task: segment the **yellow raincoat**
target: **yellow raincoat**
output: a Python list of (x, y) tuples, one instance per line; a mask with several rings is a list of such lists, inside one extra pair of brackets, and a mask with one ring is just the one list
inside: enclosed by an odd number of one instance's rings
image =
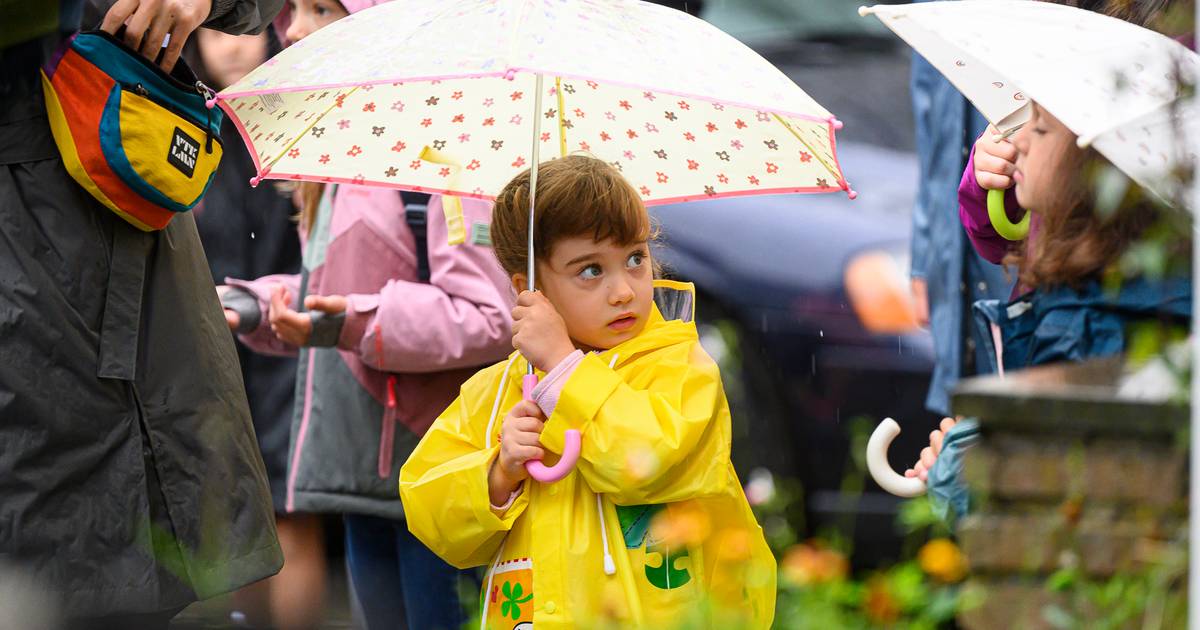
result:
[(400, 471), (400, 490), (410, 530), (444, 560), (460, 568), (489, 565), (481, 601), (486, 627), (494, 629), (588, 627), (769, 627), (774, 615), (776, 566), (730, 462), (730, 415), (716, 363), (701, 348), (691, 314), (691, 284), (656, 282), (656, 299), (675, 292), (673, 303), (685, 305), (682, 319), (665, 320), (656, 305), (642, 334), (606, 351), (586, 356), (564, 385), (553, 413), (546, 423), (540, 440), (551, 452), (561, 452), (566, 429), (581, 430), (582, 454), (574, 471), (557, 483), (541, 484), (528, 479), (513, 504), (502, 514), (491, 509), (487, 482), (489, 469), (498, 454), (502, 418), (522, 398), (521, 381), (528, 364), (518, 355), (482, 371), (463, 384), (459, 398), (437, 419)]

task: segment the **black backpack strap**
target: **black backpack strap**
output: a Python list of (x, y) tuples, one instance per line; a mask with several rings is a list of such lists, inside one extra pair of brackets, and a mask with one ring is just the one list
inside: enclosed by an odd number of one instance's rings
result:
[(405, 220), (414, 237), (417, 257), (417, 271), (419, 282), (428, 284), (431, 275), (428, 256), (427, 229), (428, 203), (432, 195), (428, 194), (404, 191), (400, 194), (405, 208)]

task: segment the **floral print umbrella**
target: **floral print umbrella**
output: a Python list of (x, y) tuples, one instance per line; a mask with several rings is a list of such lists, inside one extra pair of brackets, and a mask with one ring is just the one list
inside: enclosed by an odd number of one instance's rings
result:
[(647, 205), (735, 195), (799, 192), (851, 191), (836, 156), (835, 132), (840, 123), (774, 66), (736, 40), (703, 21), (676, 10), (633, 0), (397, 0), (348, 16), (293, 45), (216, 96), (249, 146), (261, 177), (361, 184), (490, 199), (534, 159), (534, 146), (543, 160), (582, 151), (611, 163), (634, 185)]

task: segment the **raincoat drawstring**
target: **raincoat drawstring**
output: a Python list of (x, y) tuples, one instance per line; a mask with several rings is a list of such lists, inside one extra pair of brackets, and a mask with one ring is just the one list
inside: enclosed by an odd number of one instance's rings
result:
[[(600, 525), (600, 536), (602, 544), (603, 552), (604, 573), (609, 576), (614, 575), (616, 570), (615, 566), (615, 562), (611, 553), (607, 536), (607, 531), (603, 505), (601, 498), (601, 493), (596, 493), (596, 501)], [(619, 358), (619, 354), (614, 353), (609, 365), (609, 369), (614, 369), (615, 365)]]
[(600, 536), (603, 546), (604, 573), (609, 576), (614, 575), (616, 570), (615, 566), (615, 562), (609, 548), (604, 511), (600, 493), (596, 493), (596, 501), (600, 524)]
[(488, 423), (485, 435), (485, 448), (490, 448), (490, 443), (492, 432), (498, 413), (503, 392), (506, 385), (510, 367), (516, 357), (514, 356), (508, 360), (505, 366)]
[(499, 563), (507, 540), (507, 535), (500, 543), (496, 556), (488, 572), (488, 577), (485, 591), (484, 591), (480, 622), (480, 630), (486, 630), (487, 618), (493, 584), (494, 572), (496, 567)]
[[(498, 413), (502, 396), (506, 386), (510, 368), (515, 356), (506, 363), (496, 395), (485, 435), (485, 448), (490, 448), (490, 444), (492, 433)], [(507, 537), (502, 540), (494, 560), (488, 572), (487, 584), (484, 594), (480, 624), (480, 630), (485, 630), (486, 626), (489, 603), (493, 581), (495, 567), (499, 563)]]

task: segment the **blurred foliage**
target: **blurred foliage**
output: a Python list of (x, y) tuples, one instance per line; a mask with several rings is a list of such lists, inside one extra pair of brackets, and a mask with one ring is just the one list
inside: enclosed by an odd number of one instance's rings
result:
[(1160, 544), (1147, 546), (1141, 555), (1141, 566), (1133, 571), (1127, 571), (1102, 579), (1086, 576), (1075, 563), (1070, 562), (1046, 579), (1046, 589), (1055, 595), (1056, 602), (1043, 607), (1042, 618), (1053, 628), (1084, 628), (1105, 630), (1134, 627), (1146, 629), (1184, 628), (1187, 624), (1187, 555), (1184, 540), (1177, 545)]

